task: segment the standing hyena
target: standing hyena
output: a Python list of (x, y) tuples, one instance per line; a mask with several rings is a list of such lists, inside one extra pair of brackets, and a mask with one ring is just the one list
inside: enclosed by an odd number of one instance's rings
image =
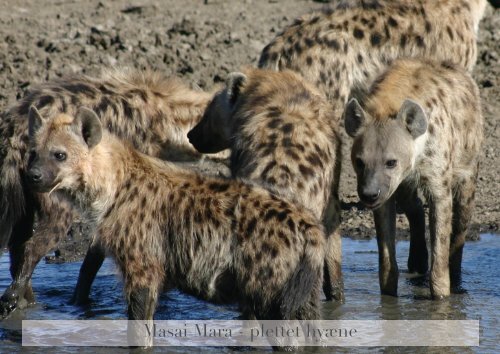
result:
[(310, 212), (299, 209), (289, 202), (281, 199), (264, 189), (237, 181), (203, 176), (199, 174), (142, 154), (101, 129), (101, 123), (94, 112), (85, 108), (80, 109), (75, 118), (62, 114), (48, 122), (33, 108), (30, 114), (30, 137), (33, 154), (28, 170), (27, 177), (35, 190), (57, 194), (79, 207), (89, 219), (95, 222), (99, 242), (113, 255), (123, 274), (129, 319), (152, 319), (159, 292), (163, 286), (174, 286), (205, 299), (217, 302), (229, 300), (238, 301), (247, 314), (252, 313), (258, 319), (319, 319), (319, 295), (322, 279), (325, 236), (321, 226)]
[(347, 133), (354, 138), (352, 158), (358, 181), (358, 192), (361, 200), (374, 211), (380, 261), (380, 286), (383, 294), (397, 295), (398, 270), (395, 255), (395, 199), (399, 191), (407, 185), (419, 186), (430, 203), (431, 264), (431, 296), (438, 298), (450, 295), (450, 277), (452, 288), (460, 284), (462, 254), (466, 230), (471, 218), (478, 166), (478, 156), (482, 139), (482, 120), (478, 87), (468, 74), (448, 63), (441, 64), (414, 60), (401, 60), (394, 63), (372, 86), (363, 109), (355, 99), (350, 101), (345, 112), (345, 125)]
[(343, 291), (340, 262), (341, 260), (340, 235), (337, 230), (340, 223), (340, 208), (338, 196), (338, 183), (340, 167), (335, 157), (339, 155), (340, 143), (337, 130), (332, 127), (333, 112), (322, 94), (298, 75), (290, 71), (277, 72), (257, 69), (248, 69), (243, 73), (233, 73), (229, 75), (225, 88), (215, 95), (199, 124), (189, 132), (188, 138), (198, 151), (205, 153), (215, 153), (231, 147), (231, 169), (233, 177), (246, 179), (256, 183), (295, 203), (311, 210), (318, 219), (324, 221), (329, 236), (326, 257), (324, 291), (327, 299), (343, 299)]
[[(28, 110), (31, 105), (36, 106), (44, 116), (50, 119), (60, 113), (74, 114), (80, 105), (91, 107), (99, 114), (103, 124), (109, 131), (130, 142), (143, 153), (163, 158), (200, 156), (187, 140), (187, 133), (200, 119), (212, 95), (207, 93), (190, 90), (178, 80), (152, 72), (123, 71), (106, 73), (101, 79), (79, 76), (52, 81), (35, 89), (3, 115), (0, 121), (0, 134), (2, 141), (0, 145), (0, 239), (2, 248), (9, 242), (12, 283), (1, 298), (0, 307), (0, 316), (8, 314), (15, 308), (34, 301), (31, 285), (32, 272), (42, 257), (59, 243), (66, 235), (74, 219), (73, 206), (54, 195), (32, 193), (26, 186), (25, 172), (29, 157), (28, 150)], [(104, 253), (95, 246), (87, 256), (82, 269), (75, 300), (83, 301), (87, 298), (90, 285), (104, 258)], [(35, 214), (38, 220), (36, 230), (32, 231)]]
[[(259, 67), (277, 70), (290, 69), (299, 73), (327, 94), (335, 112), (334, 119), (336, 124), (340, 121), (344, 107), (351, 95), (362, 97), (372, 82), (394, 59), (408, 57), (422, 57), (440, 61), (447, 60), (457, 64), (470, 71), (473, 67), (477, 57), (476, 38), (479, 22), (482, 17), (486, 4), (486, 0), (401, 0), (397, 1), (382, 0), (341, 1), (329, 11), (302, 16), (280, 34), (263, 50), (259, 63)], [(409, 272), (426, 273), (428, 266), (424, 231), (425, 215), (420, 201), (414, 188), (409, 188), (405, 193), (401, 193), (399, 206), (404, 212), (410, 224), (410, 255), (408, 261)]]

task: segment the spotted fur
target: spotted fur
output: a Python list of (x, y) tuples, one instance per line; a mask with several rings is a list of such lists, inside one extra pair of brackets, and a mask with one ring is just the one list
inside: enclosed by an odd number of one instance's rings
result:
[[(37, 153), (28, 170), (34, 188), (41, 192), (54, 191), (82, 209), (87, 218), (94, 221), (97, 229), (98, 240), (113, 256), (123, 274), (125, 291), (129, 306), (129, 319), (152, 319), (159, 292), (163, 286), (174, 286), (207, 300), (221, 302), (237, 300), (245, 311), (253, 313), (257, 319), (319, 319), (319, 294), (322, 278), (325, 236), (321, 226), (311, 214), (259, 187), (235, 180), (207, 177), (140, 153), (107, 132), (99, 130), (100, 123), (94, 112), (83, 108), (75, 116), (61, 115), (48, 122), (35, 111), (30, 119), (33, 133), (33, 149)], [(67, 155), (62, 162), (58, 157), (59, 150)], [(42, 174), (40, 179), (31, 178)]]
[(187, 136), (199, 152), (217, 152), (227, 148), (231, 148), (231, 168), (233, 177), (250, 180), (311, 211), (320, 221), (324, 219), (331, 245), (327, 253), (327, 259), (325, 292), (328, 299), (341, 299), (343, 295), (340, 270), (340, 237), (337, 230), (340, 222), (340, 209), (338, 195), (339, 162), (336, 157), (340, 154), (340, 141), (337, 128), (332, 125), (333, 113), (324, 96), (314, 87), (292, 71), (277, 72), (257, 69), (247, 69), (242, 73), (234, 73), (229, 76), (225, 88), (216, 95), (208, 107), (201, 121)]
[(374, 210), (380, 254), (380, 285), (383, 293), (395, 295), (397, 291), (397, 279), (398, 275), (394, 244), (395, 232), (395, 202), (402, 191), (417, 187), (421, 189), (430, 204), (431, 266), (430, 280), (431, 294), (437, 298), (450, 295), (450, 288), (457, 289), (460, 283), (462, 252), (467, 228), (472, 214), (480, 148), (483, 136), (483, 122), (478, 87), (468, 73), (448, 62), (439, 63), (413, 60), (398, 60), (376, 82), (372, 87), (363, 108), (354, 99), (348, 104), (345, 114), (346, 131), (354, 138), (352, 157), (358, 181), (358, 192), (362, 201)]
[(403, 0), (399, 1), (381, 0), (340, 1), (329, 10), (310, 14), (299, 18), (266, 46), (261, 55), (259, 62), (260, 67), (275, 70), (290, 69), (299, 73), (326, 93), (335, 108), (339, 110), (336, 119), (340, 120), (342, 109), (351, 94), (363, 94), (372, 82), (393, 60), (403, 57), (423, 57), (435, 60), (448, 60), (465, 68), (470, 71), (473, 67), (477, 57), (476, 35), (486, 4), (486, 0), (445, 0), (441, 1), (427, 0)]
[[(0, 302), (0, 316), (8, 314), (24, 297), (29, 303), (34, 301), (30, 283), (31, 275), (39, 260), (60, 242), (66, 236), (75, 216), (73, 207), (56, 197), (32, 193), (27, 186), (25, 172), (29, 161), (28, 138), (28, 110), (32, 104), (49, 120), (61, 113), (74, 114), (80, 106), (90, 107), (98, 113), (104, 127), (117, 136), (128, 141), (143, 153), (162, 158), (175, 159), (192, 159), (200, 156), (187, 140), (186, 134), (199, 120), (212, 95), (204, 92), (191, 90), (178, 79), (166, 77), (158, 73), (125, 70), (104, 73), (100, 79), (80, 75), (59, 79), (40, 85), (2, 115), (0, 122), (0, 134), (2, 142), (0, 146), (0, 239), (2, 248), (9, 242), (12, 282)], [(38, 219), (37, 228), (33, 233), (34, 216)]]

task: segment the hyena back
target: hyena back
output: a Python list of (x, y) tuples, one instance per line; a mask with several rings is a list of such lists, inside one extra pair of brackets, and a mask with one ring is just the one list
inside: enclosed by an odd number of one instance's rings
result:
[(34, 188), (41, 192), (53, 191), (80, 207), (87, 217), (95, 222), (100, 243), (113, 255), (123, 274), (130, 319), (152, 319), (159, 292), (163, 286), (174, 286), (211, 301), (237, 300), (248, 313), (252, 312), (259, 319), (319, 319), (319, 293), (321, 285), (325, 236), (321, 226), (311, 214), (261, 188), (233, 180), (203, 176), (142, 154), (101, 129), (100, 121), (93, 111), (83, 108), (75, 116), (61, 115), (47, 123), (34, 108), (30, 118), (30, 127), (35, 155), (29, 167), (28, 175)]
[[(24, 98), (3, 114), (0, 123), (0, 134), (4, 143), (0, 144), (0, 235), (1, 246), (9, 245), (13, 282), (2, 297), (0, 304), (0, 316), (9, 314), (16, 306), (25, 306), (23, 299), (34, 302), (31, 286), (31, 275), (39, 260), (65, 237), (74, 219), (74, 207), (54, 195), (32, 193), (27, 186), (25, 172), (29, 161), (28, 134), (28, 112), (30, 106), (35, 105), (48, 120), (61, 113), (74, 114), (82, 104), (98, 112), (103, 126), (112, 133), (130, 142), (143, 153), (163, 158), (195, 158), (200, 156), (187, 140), (186, 134), (199, 120), (212, 95), (204, 92), (191, 90), (176, 78), (169, 78), (154, 72), (125, 71), (106, 72), (100, 79), (80, 75), (60, 79), (44, 84), (34, 89)], [(84, 265), (101, 264), (104, 254), (95, 250), (98, 255), (92, 262), (85, 262)], [(37, 227), (33, 233), (33, 225), (35, 214), (38, 220)], [(99, 266), (89, 278), (90, 283)], [(88, 294), (82, 294), (83, 302)]]
[(307, 15), (298, 19), (280, 34), (263, 50), (259, 63), (260, 67), (275, 70), (290, 69), (299, 73), (326, 93), (334, 106), (340, 110), (336, 118), (340, 120), (343, 108), (351, 93), (364, 93), (371, 83), (394, 59), (408, 57), (422, 57), (440, 61), (447, 60), (459, 65), (470, 71), (474, 66), (477, 54), (476, 39), (479, 22), (482, 17), (486, 4), (486, 0), (448, 0), (444, 1), (424, 0), (405, 0), (399, 1), (376, 0), (372, 1), (343, 1), (327, 11)]
[(340, 236), (337, 229), (340, 223), (340, 208), (338, 196), (339, 163), (337, 159), (341, 147), (337, 129), (332, 126), (333, 113), (324, 96), (314, 87), (292, 71), (277, 72), (265, 70), (248, 68), (242, 73), (233, 73), (229, 75), (225, 88), (215, 95), (199, 124), (189, 132), (188, 137), (192, 144), (202, 153), (215, 152), (230, 148), (231, 152), (230, 167), (234, 178), (246, 179), (266, 188), (294, 203), (310, 210), (320, 220), (324, 220), (328, 236), (328, 249), (326, 253), (325, 282), (324, 288), (327, 299), (343, 299), (343, 291), (340, 267)]
[(395, 201), (402, 190), (409, 186), (419, 186), (430, 204), (429, 220), (431, 240), (431, 263), (430, 284), (432, 296), (438, 298), (450, 295), (450, 286), (455, 289), (460, 286), (462, 253), (467, 229), (472, 214), (480, 148), (483, 135), (483, 122), (478, 88), (473, 79), (461, 69), (447, 62), (440, 63), (412, 60), (401, 60), (395, 62), (376, 82), (372, 87), (363, 108), (353, 99), (348, 105), (345, 112), (345, 124), (348, 134), (354, 137), (352, 160), (357, 176), (360, 199), (374, 211), (380, 255), (380, 282), (382, 293), (396, 295), (398, 274), (395, 256)]

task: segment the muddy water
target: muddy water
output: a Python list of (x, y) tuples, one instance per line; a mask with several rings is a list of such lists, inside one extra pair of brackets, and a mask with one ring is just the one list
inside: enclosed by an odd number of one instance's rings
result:
[[(399, 298), (380, 296), (378, 282), (378, 260), (376, 240), (360, 241), (344, 239), (343, 244), (346, 303), (341, 306), (323, 302), (324, 319), (384, 319), (388, 320), (407, 319), (479, 319), (481, 328), (480, 347), (464, 348), (335, 348), (318, 350), (322, 352), (350, 352), (370, 353), (377, 352), (400, 353), (500, 353), (500, 284), (498, 256), (500, 252), (500, 236), (482, 235), (480, 242), (467, 242), (464, 256), (463, 271), (465, 294), (455, 295), (444, 301), (430, 301), (427, 281), (411, 279), (405, 272), (409, 243), (404, 241), (399, 242), (397, 247), (399, 268), (403, 271), (399, 276)], [(14, 316), (0, 324), (0, 353), (25, 352), (53, 352), (53, 350), (38, 348), (21, 348), (20, 330), (6, 328), (20, 328), (20, 319), (125, 319), (126, 313), (121, 291), (122, 287), (112, 261), (107, 259), (97, 277), (92, 295), (93, 302), (88, 307), (75, 307), (66, 304), (71, 295), (81, 263), (51, 264), (41, 263), (35, 271), (33, 282), (38, 301), (37, 305)], [(172, 290), (162, 295), (155, 319), (234, 319), (239, 315), (236, 306), (216, 306)], [(4, 254), (0, 260), (0, 292), (4, 290), (10, 281), (8, 274), (8, 255)], [(57, 352), (73, 353), (80, 352), (110, 352), (110, 349), (84, 348), (58, 348)], [(155, 348), (153, 352), (198, 352), (199, 348)], [(230, 352), (229, 348), (205, 348), (215, 353)], [(124, 348), (111, 351), (128, 352)]]

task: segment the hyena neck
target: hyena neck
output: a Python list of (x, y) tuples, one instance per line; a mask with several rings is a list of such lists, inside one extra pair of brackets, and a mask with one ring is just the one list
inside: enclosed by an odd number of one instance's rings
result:
[(123, 183), (129, 163), (131, 153), (129, 148), (117, 138), (110, 134), (104, 133), (101, 142), (90, 151), (89, 158), (89, 162), (83, 176), (84, 186), (82, 195), (80, 197), (80, 203), (84, 209), (88, 209), (93, 216), (92, 218), (99, 220), (101, 215), (105, 213), (113, 203), (116, 197), (116, 192)]

